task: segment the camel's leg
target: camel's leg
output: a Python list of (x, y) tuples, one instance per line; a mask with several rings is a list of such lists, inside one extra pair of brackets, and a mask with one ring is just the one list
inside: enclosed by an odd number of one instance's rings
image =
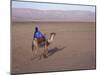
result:
[(48, 47), (46, 43), (45, 43), (43, 56), (46, 57), (48, 57)]
[(39, 58), (39, 61), (43, 56), (43, 54), (41, 54)]
[(33, 54), (34, 52), (33, 57), (35, 58), (37, 54), (38, 49), (38, 45), (37, 40), (38, 39), (33, 40), (33, 52), (34, 50)]

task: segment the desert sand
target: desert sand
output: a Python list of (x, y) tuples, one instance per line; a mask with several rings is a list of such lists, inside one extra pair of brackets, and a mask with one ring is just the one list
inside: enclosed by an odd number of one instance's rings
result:
[[(67, 70), (65, 71), (74, 70), (80, 70), (95, 69), (96, 67), (96, 63), (95, 58), (96, 48), (95, 43), (96, 45), (95, 23), (93, 22), (57, 22), (12, 22), (11, 29), (11, 73), (15, 74), (16, 73), (30, 73), (39, 72), (56, 71), (60, 71)], [(32, 42), (32, 38), (35, 26), (38, 26), (43, 33), (47, 33), (46, 34), (49, 38), (49, 34), (52, 32), (56, 32), (56, 35), (53, 42), (49, 47), (49, 57), (47, 58), (43, 58), (40, 60), (36, 59), (32, 60), (32, 47), (31, 49)], [(40, 48), (38, 52), (38, 56), (42, 53), (43, 49), (44, 48)]]
[(60, 22), (58, 21), (63, 22), (95, 22), (95, 9), (94, 11), (92, 10), (93, 11), (86, 10), (82, 11), (84, 10), (42, 10), (36, 9), (22, 8), (12, 8), (12, 18), (13, 22), (28, 22), (37, 21), (37, 22), (41, 21), (44, 22), (42, 21), (47, 22)]

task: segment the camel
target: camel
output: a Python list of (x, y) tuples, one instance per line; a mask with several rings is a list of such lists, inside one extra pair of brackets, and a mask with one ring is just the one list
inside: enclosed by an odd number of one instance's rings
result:
[[(32, 43), (32, 53), (35, 53), (33, 55), (34, 58), (36, 56), (37, 52), (40, 47), (44, 47), (44, 51), (43, 52), (40, 56), (40, 60), (42, 56), (46, 58), (48, 57), (48, 46), (53, 42), (54, 36), (57, 34), (53, 32), (51, 33), (50, 34), (50, 38), (49, 39), (45, 38), (39, 39), (33, 38)], [(33, 52), (33, 51), (34, 51), (35, 52)]]

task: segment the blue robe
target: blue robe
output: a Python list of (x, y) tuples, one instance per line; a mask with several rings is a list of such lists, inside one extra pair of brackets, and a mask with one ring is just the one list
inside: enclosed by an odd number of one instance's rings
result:
[(44, 38), (44, 35), (39, 31), (38, 31), (34, 33), (34, 38), (41, 39), (39, 38)]

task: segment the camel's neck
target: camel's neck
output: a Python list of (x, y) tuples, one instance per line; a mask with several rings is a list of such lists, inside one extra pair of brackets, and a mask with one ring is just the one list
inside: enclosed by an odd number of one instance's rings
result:
[(50, 44), (53, 40), (55, 35), (51, 35), (49, 39), (48, 40), (48, 41)]

